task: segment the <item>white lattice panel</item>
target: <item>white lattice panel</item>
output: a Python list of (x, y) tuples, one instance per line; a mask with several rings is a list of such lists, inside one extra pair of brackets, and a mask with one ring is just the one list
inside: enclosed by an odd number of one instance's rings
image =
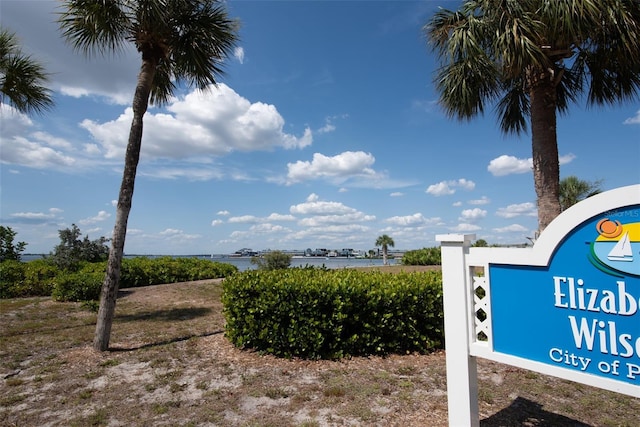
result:
[(476, 342), (480, 341), (485, 342), (491, 339), (491, 312), (488, 283), (485, 275), (474, 275), (472, 279), (473, 289), (473, 306), (474, 328), (473, 341)]

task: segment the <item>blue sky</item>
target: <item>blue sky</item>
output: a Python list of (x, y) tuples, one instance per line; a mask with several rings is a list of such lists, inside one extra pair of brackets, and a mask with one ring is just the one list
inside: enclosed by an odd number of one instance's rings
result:
[[(194, 254), (229, 253), (239, 249), (373, 248), (377, 236), (389, 234), (399, 250), (436, 246), (435, 234), (473, 233), (491, 243), (524, 243), (536, 228), (535, 195), (530, 167), (531, 145), (529, 133), (518, 137), (501, 135), (492, 112), (465, 123), (447, 119), (439, 107), (432, 79), (438, 62), (420, 30), (438, 6), (455, 9), (460, 2), (426, 1), (229, 1), (229, 15), (241, 19), (240, 43), (216, 89), (201, 94), (185, 88), (166, 108), (151, 108), (146, 115), (142, 150), (125, 249), (128, 254)], [(49, 253), (59, 241), (58, 231), (75, 224), (92, 239), (111, 235), (131, 114), (130, 105), (140, 61), (133, 48), (118, 56), (85, 58), (64, 44), (54, 23), (55, 1), (1, 0), (0, 23), (18, 34), (24, 50), (43, 62), (50, 73), (57, 106), (45, 115), (25, 117), (3, 104), (0, 116), (0, 223), (17, 231), (17, 240), (28, 242), (26, 253)], [(604, 190), (640, 182), (640, 101), (615, 107), (585, 108), (583, 102), (557, 121), (562, 178), (571, 175), (590, 181), (602, 180)]]

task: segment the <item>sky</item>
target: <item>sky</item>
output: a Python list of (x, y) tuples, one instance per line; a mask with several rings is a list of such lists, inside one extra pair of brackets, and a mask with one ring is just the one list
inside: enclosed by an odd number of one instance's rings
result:
[[(438, 246), (435, 235), (448, 233), (473, 234), (491, 244), (526, 244), (537, 228), (536, 200), (531, 169), (531, 135), (502, 135), (490, 107), (484, 115), (464, 123), (445, 117), (432, 80), (439, 61), (424, 37), (423, 27), (438, 7), (457, 9), (459, 1), (226, 1), (228, 13), (241, 22), (239, 42), (216, 86), (203, 93), (183, 86), (165, 108), (150, 107), (145, 116), (141, 156), (125, 246), (125, 254), (226, 254), (242, 248), (291, 250), (313, 248), (370, 250), (379, 236), (387, 233), (394, 241), (396, 249), (407, 250)], [(17, 232), (16, 240), (28, 243), (25, 253), (49, 253), (60, 242), (58, 231), (76, 225), (91, 239), (112, 235), (127, 138), (132, 116), (130, 106), (141, 59), (133, 47), (118, 55), (84, 57), (65, 44), (55, 23), (58, 5), (50, 0), (0, 0), (0, 24), (16, 33), (25, 52), (42, 62), (50, 74), (49, 85), (54, 92), (55, 108), (42, 115), (24, 116), (7, 105), (0, 105), (0, 224)], [(603, 190), (640, 183), (640, 101), (610, 107), (586, 107), (583, 101), (557, 120), (561, 178), (574, 175), (583, 180), (598, 182)]]

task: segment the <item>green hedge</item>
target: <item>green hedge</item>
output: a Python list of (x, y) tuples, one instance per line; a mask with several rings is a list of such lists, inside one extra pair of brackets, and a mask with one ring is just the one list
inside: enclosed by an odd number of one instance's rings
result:
[(227, 277), (237, 272), (237, 267), (231, 264), (210, 261), (205, 259), (163, 257), (157, 258), (138, 257), (134, 258), (123, 259), (121, 273), (120, 288), (136, 287), (161, 284), (210, 279)]
[(0, 298), (26, 297), (29, 296), (50, 296), (55, 283), (55, 278), (60, 272), (57, 268), (46, 260), (42, 259), (33, 261), (26, 263), (13, 260), (6, 260), (0, 263)]
[(416, 352), (424, 353), (443, 346), (443, 322), (441, 273), (434, 272), (389, 274), (381, 272), (366, 272), (350, 269), (335, 270), (297, 269), (274, 271), (247, 271), (227, 278), (223, 283), (223, 296), (224, 312), (227, 324), (226, 335), (237, 347), (249, 348), (287, 358), (296, 357), (312, 359), (334, 359), (348, 356)]
[[(47, 259), (24, 262), (9, 260), (0, 263), (0, 298), (8, 298), (32, 296), (53, 296), (55, 300), (68, 301), (82, 301), (98, 299), (106, 270), (106, 261), (97, 263), (81, 262), (76, 271), (61, 270)], [(227, 277), (237, 272), (237, 267), (229, 264), (194, 258), (175, 258), (169, 257), (155, 258), (138, 257), (123, 259), (121, 271), (120, 288), (125, 288)]]
[(57, 301), (86, 301), (99, 300), (101, 289), (105, 276), (104, 272), (82, 271), (60, 274), (56, 279), (55, 287), (52, 292), (53, 299)]

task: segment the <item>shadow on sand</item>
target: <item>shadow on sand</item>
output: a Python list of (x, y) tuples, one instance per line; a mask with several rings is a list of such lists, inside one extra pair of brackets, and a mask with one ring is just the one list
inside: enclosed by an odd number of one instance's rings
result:
[(203, 307), (185, 307), (181, 308), (174, 308), (149, 311), (138, 312), (134, 314), (120, 315), (116, 315), (116, 321), (119, 322), (144, 321), (174, 321), (189, 320), (208, 315), (212, 312), (212, 309)]
[(498, 412), (490, 417), (480, 421), (480, 427), (519, 427), (523, 426), (540, 427), (593, 427), (588, 424), (561, 415), (546, 411), (542, 407), (539, 403), (521, 397), (517, 397), (508, 407)]
[(201, 333), (202, 334), (195, 334), (184, 336), (172, 338), (165, 340), (157, 342), (148, 343), (136, 346), (110, 346), (108, 351), (115, 352), (129, 352), (144, 349), (163, 346), (179, 342), (186, 341), (193, 338), (201, 338), (224, 333), (224, 330), (217, 330), (217, 331)]

